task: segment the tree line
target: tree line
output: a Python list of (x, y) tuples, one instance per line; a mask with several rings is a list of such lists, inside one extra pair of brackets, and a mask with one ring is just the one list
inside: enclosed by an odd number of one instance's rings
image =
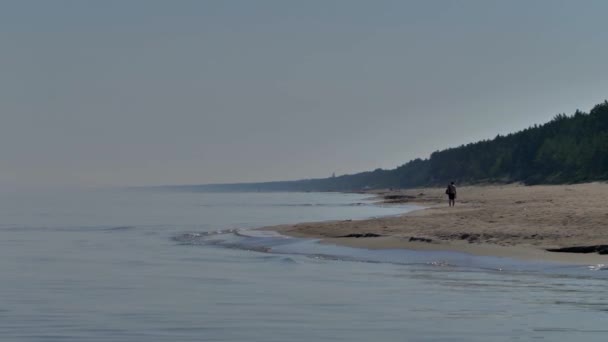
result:
[(444, 185), (451, 181), (462, 183), (499, 183), (522, 182), (526, 184), (556, 184), (608, 180), (608, 100), (595, 106), (589, 113), (578, 111), (571, 115), (559, 114), (548, 123), (533, 126), (518, 132), (456, 147), (434, 152), (429, 158), (412, 160), (392, 170), (377, 169), (373, 171), (327, 178), (280, 182), (206, 185), (192, 187), (192, 190), (211, 191), (348, 191), (379, 188), (407, 188), (427, 186)]

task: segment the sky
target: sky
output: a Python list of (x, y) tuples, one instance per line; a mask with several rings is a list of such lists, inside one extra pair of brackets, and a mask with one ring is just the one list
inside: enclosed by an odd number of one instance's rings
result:
[(608, 31), (605, 23), (608, 1), (515, 0), (511, 1), (365, 0), (200, 0), (0, 1), (0, 187), (23, 186), (83, 186), (191, 184), (282, 180), (323, 177), (398, 166), (414, 158), (426, 158), (434, 151), (496, 136), (548, 121), (557, 114), (585, 110), (608, 98)]

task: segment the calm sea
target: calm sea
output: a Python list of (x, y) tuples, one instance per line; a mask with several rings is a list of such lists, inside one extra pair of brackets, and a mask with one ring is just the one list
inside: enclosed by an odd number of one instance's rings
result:
[(271, 193), (217, 194), (181, 192), (106, 190), (91, 190), (74, 192), (3, 193), (0, 202), (0, 341), (376, 341), (574, 341), (605, 341), (608, 337), (608, 273), (599, 265), (578, 266), (524, 262), (500, 258), (474, 257), (465, 254), (395, 250), (373, 251), (317, 244), (313, 241), (286, 238), (268, 233), (251, 232), (251, 228), (274, 224), (337, 219), (354, 219), (402, 213), (413, 208), (373, 206), (363, 195), (323, 193)]

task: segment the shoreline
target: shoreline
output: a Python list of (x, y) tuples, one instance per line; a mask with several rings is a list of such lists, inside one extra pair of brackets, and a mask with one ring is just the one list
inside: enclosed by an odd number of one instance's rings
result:
[(374, 195), (380, 200), (379, 204), (406, 204), (423, 207), (400, 215), (368, 219), (302, 223), (258, 228), (262, 230), (271, 230), (287, 236), (316, 239), (323, 243), (369, 249), (401, 249), (458, 252), (481, 256), (505, 257), (523, 260), (532, 260), (576, 264), (608, 264), (608, 256), (595, 253), (574, 253), (550, 252), (545, 249), (608, 244), (608, 210), (604, 202), (608, 189), (608, 183), (587, 183), (587, 184), (527, 186), (517, 184), (505, 185), (478, 185), (459, 188), (456, 207), (448, 208), (443, 188), (428, 188), (401, 190), (373, 190), (359, 193)]

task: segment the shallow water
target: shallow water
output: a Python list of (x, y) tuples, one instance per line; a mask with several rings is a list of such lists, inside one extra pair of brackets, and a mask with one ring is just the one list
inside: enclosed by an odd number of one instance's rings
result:
[(373, 207), (362, 195), (298, 193), (209, 194), (143, 191), (97, 191), (3, 194), (0, 200), (0, 341), (457, 341), (498, 341), (527, 340), (570, 341), (579, 337), (589, 341), (605, 341), (608, 331), (604, 324), (608, 318), (608, 273), (597, 267), (524, 262), (501, 258), (478, 257), (457, 253), (395, 250), (375, 251), (317, 244), (311, 240), (290, 239), (266, 233), (250, 232), (248, 228), (274, 224), (334, 219), (356, 219), (405, 212), (409, 207)]

